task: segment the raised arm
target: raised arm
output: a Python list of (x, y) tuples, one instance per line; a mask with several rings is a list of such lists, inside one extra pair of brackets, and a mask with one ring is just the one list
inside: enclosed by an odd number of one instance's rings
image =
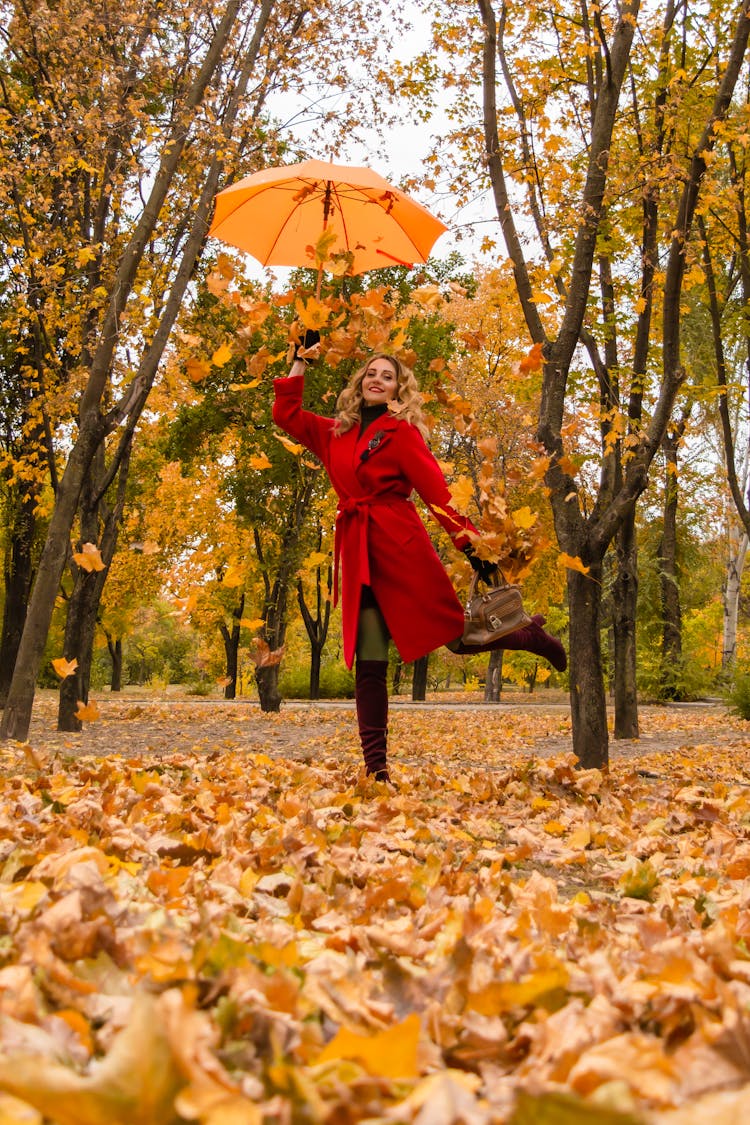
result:
[(477, 532), (469, 519), (457, 512), (452, 503), (449, 489), (436, 459), (427, 446), (419, 431), (412, 425), (404, 423), (399, 430), (401, 471), (425, 503), (433, 516), (447, 532), (457, 549), (463, 550), (472, 542), (467, 532)]

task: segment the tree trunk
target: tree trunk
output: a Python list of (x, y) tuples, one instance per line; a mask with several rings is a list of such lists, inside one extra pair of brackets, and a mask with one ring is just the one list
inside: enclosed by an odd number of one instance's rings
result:
[(677, 466), (677, 439), (669, 433), (664, 439), (663, 444), (666, 460), (666, 471), (662, 534), (657, 554), (659, 570), (660, 595), (662, 615), (662, 645), (660, 679), (661, 698), (677, 701), (685, 696), (682, 682), (682, 623), (677, 558), (677, 521), (678, 499)]
[(619, 739), (636, 739), (640, 738), (636, 677), (636, 629), (638, 582), (638, 562), (635, 523), (635, 509), (625, 517), (616, 537), (617, 566), (612, 597), (614, 656), (614, 738)]
[(111, 693), (117, 693), (121, 692), (122, 688), (123, 653), (122, 642), (122, 638), (118, 637), (114, 639), (107, 635), (107, 645), (112, 665), (111, 684)]
[(256, 684), (258, 689), (261, 711), (268, 713), (279, 712), (282, 700), (278, 687), (279, 664), (255, 668)]
[(394, 667), (392, 689), (391, 694), (395, 696), (399, 694), (400, 690), (403, 667), (403, 662), (400, 657), (397, 655)]
[(241, 620), (243, 615), (245, 603), (245, 592), (241, 593), (239, 603), (232, 612), (234, 620), (231, 632), (223, 620), (219, 623), (219, 627), (224, 645), (226, 666), (226, 677), (228, 681), (224, 690), (224, 699), (231, 700), (236, 698), (239, 661), (239, 649), (241, 626)]
[(429, 654), (413, 662), (412, 700), (417, 701), (424, 701), (426, 697), (429, 658)]
[(96, 419), (82, 420), (78, 440), (73, 447), (56, 495), (56, 499), (31, 596), (22, 638), (0, 728), (0, 737), (25, 741), (28, 735), (37, 678), (65, 564), (68, 556), (70, 531), (74, 521), (84, 477), (90, 466), (99, 441), (100, 428)]
[(236, 699), (237, 680), (238, 676), (240, 629), (239, 624), (235, 624), (230, 632), (226, 625), (222, 620), (219, 625), (224, 645), (227, 683), (224, 688), (224, 699), (231, 700)]
[(570, 622), (570, 692), (574, 751), (583, 768), (606, 768), (608, 764), (608, 737), (605, 690), (601, 654), (600, 621), (601, 589), (601, 566), (592, 566), (588, 575), (569, 569), (567, 582)]
[(732, 668), (736, 660), (736, 648), (740, 590), (743, 571), (750, 541), (744, 530), (740, 535), (730, 533), (730, 539), (728, 555), (727, 573), (723, 593), (723, 624), (722, 669), (727, 670)]
[(180, 247), (174, 277), (162, 301), (158, 325), (120, 401), (103, 416), (104, 403), (111, 403), (114, 392), (110, 381), (115, 365), (122, 316), (137, 280), (141, 261), (150, 248), (174, 181), (180, 172), (185, 148), (190, 144), (190, 123), (200, 112), (206, 91), (222, 68), (222, 57), (233, 36), (240, 0), (229, 0), (218, 17), (213, 34), (195, 76), (175, 110), (173, 134), (163, 148), (150, 185), (148, 197), (117, 262), (99, 327), (80, 355), (80, 367), (88, 372), (80, 400), (77, 437), (71, 448), (65, 470), (55, 496), (55, 504), (33, 591), (0, 730), (0, 738), (27, 739), (38, 674), (67, 555), (82, 486), (99, 444), (127, 418), (131, 440), (204, 242), (210, 210), (224, 167), (223, 147), (231, 133), (257, 60), (272, 7), (272, 0), (260, 0), (256, 27), (235, 76), (234, 87), (217, 135), (217, 146), (192, 211), (186, 239)]
[[(320, 699), (320, 676), (322, 651), (327, 638), (330, 620), (333, 573), (332, 563), (326, 567), (326, 592), (323, 591), (321, 566), (316, 567), (316, 583), (315, 588), (316, 614), (313, 616), (306, 602), (302, 580), (298, 577), (297, 588), (298, 604), (309, 639), (311, 652), (309, 686), (309, 699), (314, 700)], [(318, 524), (317, 551), (321, 550), (323, 536), (322, 527)]]
[(310, 672), (309, 683), (309, 698), (312, 700), (320, 700), (320, 679), (322, 655), (322, 645), (316, 642), (311, 644)]
[(484, 701), (490, 703), (500, 703), (502, 687), (502, 674), (504, 650), (500, 649), (496, 649), (490, 653), (490, 657), (486, 675), (484, 697)]
[(20, 501), (10, 536), (4, 567), (5, 589), (2, 629), (0, 640), (0, 708), (5, 706), (26, 618), (33, 571), (33, 545), (36, 522), (33, 516), (38, 497), (26, 494)]
[(81, 731), (82, 723), (76, 716), (79, 701), (88, 704), (91, 666), (98, 610), (106, 574), (105, 570), (90, 572), (80, 571), (68, 604), (63, 650), (66, 659), (77, 658), (78, 665), (73, 675), (67, 677), (61, 682), (59, 694), (57, 730), (62, 731)]

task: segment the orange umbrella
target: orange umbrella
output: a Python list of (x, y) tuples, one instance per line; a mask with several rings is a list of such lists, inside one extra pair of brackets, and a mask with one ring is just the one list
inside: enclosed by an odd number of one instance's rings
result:
[(405, 265), (426, 261), (435, 240), (448, 228), (414, 200), (368, 168), (338, 165), (318, 160), (308, 160), (298, 164), (267, 169), (244, 178), (218, 194), (210, 234), (253, 255), (262, 265), (315, 266), (314, 247), (325, 230), (336, 233), (329, 254), (348, 252), (352, 255), (350, 272), (356, 274), (395, 263)]

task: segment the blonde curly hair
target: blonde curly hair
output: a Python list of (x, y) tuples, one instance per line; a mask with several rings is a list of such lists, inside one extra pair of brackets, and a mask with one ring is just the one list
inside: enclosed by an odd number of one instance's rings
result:
[(351, 377), (347, 385), (337, 398), (335, 434), (340, 435), (347, 432), (360, 422), (363, 402), (362, 383), (372, 361), (376, 359), (384, 359), (391, 363), (397, 376), (397, 393), (393, 403), (399, 404), (395, 414), (416, 427), (426, 440), (429, 436), (429, 431), (422, 408), (422, 399), (416, 379), (411, 369), (405, 366), (395, 355), (379, 352), (369, 356), (367, 360)]

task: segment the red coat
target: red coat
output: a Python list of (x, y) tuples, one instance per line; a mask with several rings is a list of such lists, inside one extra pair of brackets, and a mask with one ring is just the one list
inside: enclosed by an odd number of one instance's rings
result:
[(341, 561), (344, 657), (350, 668), (355, 656), (361, 585), (370, 584), (393, 640), (404, 662), (411, 662), (462, 635), (465, 613), (410, 496), (415, 490), (460, 549), (470, 541), (466, 532), (475, 530), (469, 520), (455, 512), (443, 474), (416, 427), (388, 412), (374, 421), (360, 438), (358, 425), (336, 437), (333, 420), (302, 409), (303, 375), (275, 380), (274, 421), (321, 460), (339, 498), (335, 532), (336, 594), (338, 587), (338, 566)]

